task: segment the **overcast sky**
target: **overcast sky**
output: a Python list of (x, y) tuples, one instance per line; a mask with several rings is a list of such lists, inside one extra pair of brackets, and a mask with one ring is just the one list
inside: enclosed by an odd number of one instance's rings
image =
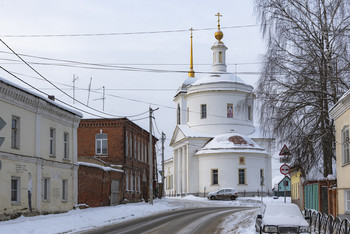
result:
[[(193, 37), (194, 55), (194, 70), (198, 72), (210, 72), (212, 61), (211, 47), (215, 41), (214, 34), (217, 23), (216, 12), (222, 13), (221, 25), (224, 36), (222, 40), (228, 48), (227, 57), (228, 71), (235, 72), (245, 82), (254, 86), (257, 80), (262, 55), (265, 49), (260, 31), (253, 9), (253, 0), (179, 0), (175, 1), (157, 0), (104, 1), (82, 0), (0, 0), (0, 38), (17, 53), (27, 55), (101, 65), (112, 65), (116, 67), (97, 66), (22, 56), (22, 58), (47, 79), (73, 97), (73, 75), (77, 76), (75, 98), (86, 104), (89, 98), (89, 106), (102, 111), (103, 107), (102, 96), (102, 85), (106, 88), (106, 95), (104, 111), (117, 116), (132, 116), (148, 111), (151, 102), (153, 108), (160, 107), (154, 114), (159, 132), (164, 131), (167, 137), (166, 146), (168, 146), (176, 124), (174, 98), (176, 90), (186, 78), (189, 69), (190, 53), (190, 27), (195, 29)], [(16, 72), (19, 77), (44, 92), (73, 105), (73, 100), (52, 86), (12, 54), (7, 54), (10, 50), (0, 43), (0, 65), (12, 72)], [(134, 120), (147, 117), (147, 113), (140, 116), (129, 118), (148, 131), (148, 119)], [(0, 76), (26, 87), (27, 86), (1, 69)], [(166, 148), (166, 159), (172, 156), (171, 147)], [(151, 72), (131, 71), (136, 68), (151, 69)], [(88, 88), (92, 76), (91, 92), (88, 96)], [(85, 118), (92, 116), (83, 112)], [(156, 129), (155, 136), (161, 137)], [(158, 70), (165, 70), (173, 72), (162, 72)], [(84, 108), (90, 112), (101, 114)]]

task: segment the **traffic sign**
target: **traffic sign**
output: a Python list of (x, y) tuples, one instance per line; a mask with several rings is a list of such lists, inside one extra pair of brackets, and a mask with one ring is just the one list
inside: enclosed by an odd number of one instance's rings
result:
[(290, 170), (290, 168), (287, 164), (283, 164), (280, 168), (280, 172), (284, 175), (285, 175), (289, 174)]
[(291, 157), (287, 156), (283, 156), (285, 157), (280, 157), (280, 163), (290, 163), (291, 161)]
[(291, 153), (287, 147), (288, 146), (284, 145), (279, 154), (281, 156), (287, 155), (291, 155)]

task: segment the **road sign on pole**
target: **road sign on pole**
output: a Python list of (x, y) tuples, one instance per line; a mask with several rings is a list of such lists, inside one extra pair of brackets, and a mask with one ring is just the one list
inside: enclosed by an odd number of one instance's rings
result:
[(287, 147), (288, 146), (284, 145), (281, 150), (279, 154), (281, 156), (291, 155), (291, 153)]
[(287, 164), (283, 164), (280, 168), (280, 172), (284, 175), (285, 175), (289, 174), (290, 170), (290, 168)]

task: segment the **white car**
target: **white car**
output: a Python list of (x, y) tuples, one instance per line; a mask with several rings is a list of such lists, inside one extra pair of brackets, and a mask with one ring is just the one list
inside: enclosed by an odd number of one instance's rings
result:
[(296, 204), (288, 203), (267, 203), (263, 215), (258, 215), (256, 220), (255, 227), (257, 232), (262, 233), (310, 233), (311, 229), (308, 223), (303, 216), (299, 208)]
[(235, 200), (238, 196), (236, 189), (232, 188), (224, 188), (220, 189), (215, 192), (208, 193), (207, 198), (211, 200), (226, 199), (228, 199)]

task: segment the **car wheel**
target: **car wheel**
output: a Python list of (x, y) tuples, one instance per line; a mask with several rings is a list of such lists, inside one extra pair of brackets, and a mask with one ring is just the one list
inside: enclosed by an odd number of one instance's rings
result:
[(216, 197), (212, 196), (211, 195), (210, 200), (215, 200), (215, 198)]
[(237, 198), (235, 196), (231, 196), (231, 200), (235, 200)]

